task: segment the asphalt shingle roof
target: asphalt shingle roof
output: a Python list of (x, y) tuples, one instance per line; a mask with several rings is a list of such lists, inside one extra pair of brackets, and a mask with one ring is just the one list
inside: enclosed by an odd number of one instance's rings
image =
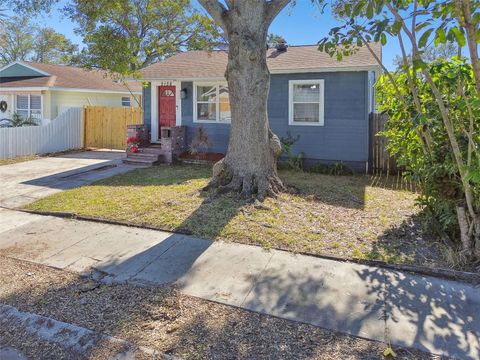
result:
[[(106, 73), (98, 70), (88, 70), (76, 67), (63, 65), (49, 64), (30, 62), (22, 62), (34, 68), (49, 74), (51, 76), (19, 77), (0, 77), (0, 88), (25, 87), (46, 87), (63, 88), (86, 89), (108, 91), (115, 91), (128, 92), (128, 89), (122, 84), (114, 81), (108, 77)], [(129, 86), (133, 92), (141, 92), (141, 85), (136, 82), (129, 82)]]
[[(267, 50), (267, 62), (269, 69), (272, 73), (278, 72), (318, 70), (325, 69), (333, 70), (338, 69), (338, 70), (362, 67), (379, 67), (378, 63), (366, 47), (359, 48), (356, 53), (348, 57), (344, 57), (342, 61), (337, 61), (336, 57), (331, 57), (326, 53), (318, 51), (318, 45), (305, 45), (303, 46), (289, 46), (287, 52), (279, 52), (275, 49), (271, 49)], [(142, 70), (143, 77), (146, 79), (165, 78), (204, 78), (223, 77), (226, 69), (228, 58), (228, 52), (225, 50), (216, 50), (214, 51), (190, 51), (177, 54), (165, 60), (152, 65)], [(369, 44), (377, 56), (381, 59), (381, 45), (377, 43)]]

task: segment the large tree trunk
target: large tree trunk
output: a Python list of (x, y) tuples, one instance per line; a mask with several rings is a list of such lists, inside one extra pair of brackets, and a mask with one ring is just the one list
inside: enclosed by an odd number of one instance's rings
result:
[[(228, 37), (229, 45), (228, 65), (226, 69), (232, 118), (229, 143), (226, 157), (214, 166), (214, 172), (210, 187), (216, 187), (220, 189), (238, 191), (245, 199), (256, 195), (261, 201), (267, 196), (274, 196), (284, 187), (277, 173), (276, 164), (281, 148), (279, 139), (269, 128), (267, 109), (270, 76), (266, 62), (266, 48), (268, 28), (272, 19), (289, 1), (275, 1), (268, 3), (262, 0), (244, 0), (236, 2), (227, 2), (231, 8), (215, 12), (215, 7), (219, 6), (218, 2), (204, 1), (203, 4), (216, 20), (221, 23)], [(277, 8), (273, 9), (274, 4)]]

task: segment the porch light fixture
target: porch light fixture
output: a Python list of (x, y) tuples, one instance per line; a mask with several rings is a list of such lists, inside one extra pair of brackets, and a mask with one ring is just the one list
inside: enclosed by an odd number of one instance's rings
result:
[(181, 97), (181, 99), (186, 99), (188, 91), (187, 88), (183, 88), (180, 93)]

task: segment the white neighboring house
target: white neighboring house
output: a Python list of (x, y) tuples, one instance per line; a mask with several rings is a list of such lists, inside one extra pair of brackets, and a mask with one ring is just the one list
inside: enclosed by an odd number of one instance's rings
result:
[(117, 107), (137, 107), (141, 102), (142, 87), (140, 82), (129, 81), (128, 87), (107, 77), (105, 72), (95, 70), (91, 71), (71, 66), (18, 61), (10, 64), (0, 69), (0, 119), (6, 118), (11, 119), (13, 114), (16, 113), (24, 117), (30, 117), (38, 119), (44, 124), (55, 118), (63, 112), (72, 107), (82, 107), (86, 105)]

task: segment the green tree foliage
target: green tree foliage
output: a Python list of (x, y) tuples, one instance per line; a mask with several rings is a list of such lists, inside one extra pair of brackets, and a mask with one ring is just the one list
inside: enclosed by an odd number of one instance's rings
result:
[(267, 37), (267, 44), (269, 48), (275, 48), (278, 43), (281, 42), (286, 42), (284, 38), (280, 35), (272, 33), (269, 33)]
[(50, 11), (51, 7), (59, 1), (57, 0), (2, 0), (0, 7), (0, 11), (12, 10), (18, 14), (34, 14), (42, 11), (46, 11), (46, 12)]
[(28, 59), (33, 49), (33, 37), (29, 30), (29, 22), (27, 18), (21, 18), (15, 17), (3, 21), (2, 27), (0, 30), (0, 62), (5, 64), (16, 61)]
[[(406, 175), (418, 184), (422, 192), (418, 203), (425, 206), (438, 221), (437, 225), (452, 238), (456, 238), (458, 233), (456, 206), (463, 201), (465, 195), (447, 133), (434, 95), (429, 85), (419, 76), (415, 81), (422, 110), (419, 114), (410, 94), (406, 71), (400, 71), (394, 77), (398, 89), (407, 101), (401, 101), (387, 76), (382, 76), (377, 84), (377, 90), (379, 101), (379, 110), (387, 113), (390, 118), (382, 135), (387, 137), (390, 152), (396, 155), (398, 163), (407, 170)], [(473, 185), (474, 204), (475, 208), (480, 208), (480, 189), (479, 184), (480, 155), (478, 147), (480, 136), (479, 132), (472, 132), (473, 142), (468, 141), (471, 126), (477, 130), (480, 126), (480, 102), (477, 95), (471, 65), (460, 59), (445, 60), (441, 59), (428, 65), (427, 69), (432, 76), (449, 110), (449, 115), (452, 120), (455, 135), (459, 140), (462, 157), (467, 160), (471, 181)], [(430, 129), (431, 139), (429, 156), (425, 156), (421, 142), (415, 129)], [(406, 70), (412, 73), (414, 69), (410, 68)]]
[(64, 35), (57, 32), (51, 28), (39, 28), (36, 32), (35, 41), (34, 39), (32, 60), (37, 62), (48, 63), (58, 63), (65, 64), (70, 63), (73, 55), (78, 51), (78, 47), (75, 45), (68, 39)]
[(90, 68), (100, 68), (115, 74), (131, 74), (153, 63), (157, 62), (182, 50), (207, 49), (213, 47), (219, 40), (219, 34), (217, 28), (211, 20), (192, 8), (188, 0), (100, 0), (96, 1), (84, 0), (73, 0), (66, 10), (73, 20), (79, 25), (78, 32), (82, 35), (87, 46), (78, 58), (79, 63)]
[(63, 35), (50, 28), (41, 28), (34, 25), (25, 17), (13, 17), (4, 21), (4, 25), (0, 30), (0, 62), (5, 64), (17, 61), (34, 61), (48, 63), (59, 63), (63, 64), (70, 63), (72, 57), (77, 50), (77, 46), (75, 45)]
[[(378, 0), (361, 0), (353, 3), (345, 2), (344, 6), (337, 8), (344, 25), (331, 29), (329, 36), (320, 41), (319, 49), (334, 55), (339, 59), (356, 51), (359, 46), (365, 46), (375, 55), (370, 46), (371, 41), (379, 42), (384, 45), (391, 39), (397, 40), (401, 50), (402, 65), (399, 74), (393, 74), (384, 68), (385, 76), (380, 80), (379, 91), (382, 96), (382, 108), (390, 114), (390, 120), (385, 133), (391, 144), (391, 150), (396, 153), (415, 179), (421, 185), (422, 195), (419, 201), (428, 207), (442, 228), (461, 241), (461, 252), (470, 260), (480, 261), (480, 203), (479, 196), (480, 174), (480, 140), (478, 136), (480, 124), (480, 64), (478, 52), (480, 13), (480, 0), (406, 0), (400, 1)], [(469, 59), (440, 60), (429, 64), (424, 57), (431, 44), (437, 45), (453, 42), (457, 48), (467, 47)]]
[[(457, 46), (452, 42), (445, 42), (447, 43), (436, 45), (432, 44), (426, 47), (421, 55), (421, 59), (426, 63), (431, 63), (438, 59), (442, 59), (447, 60), (451, 59), (459, 54), (458, 46)], [(403, 56), (397, 55), (393, 61), (397, 69), (403, 67)], [(412, 60), (411, 56), (408, 56), (408, 62), (411, 66)]]

